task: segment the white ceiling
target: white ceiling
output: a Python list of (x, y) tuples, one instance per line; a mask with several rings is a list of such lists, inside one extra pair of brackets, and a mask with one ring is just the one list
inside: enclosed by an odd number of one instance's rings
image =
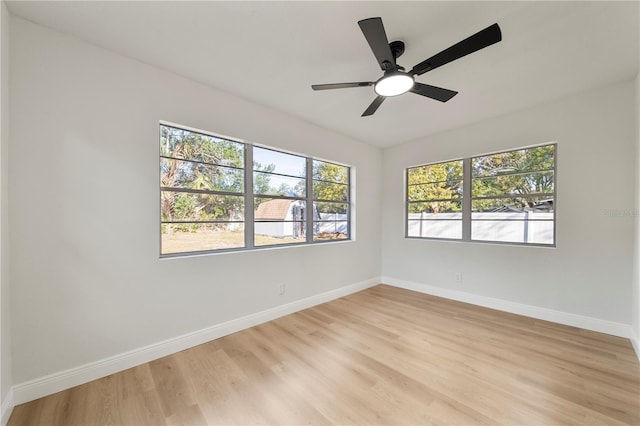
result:
[[(380, 147), (385, 147), (528, 107), (609, 83), (632, 78), (638, 73), (640, 2), (458, 2), (185, 2), (9, 1), (8, 6), (11, 13), (37, 23), (78, 36), (95, 44), (253, 101), (291, 114), (320, 126)], [(497, 21), (502, 30), (504, 41), (418, 77), (418, 81), (459, 91), (458, 95), (445, 104), (409, 93), (395, 98), (388, 98), (373, 116), (364, 118), (359, 116), (375, 97), (372, 87), (313, 92), (310, 84), (377, 80), (381, 72), (357, 24), (358, 19), (382, 16), (389, 40), (402, 39), (406, 44), (406, 52), (398, 61), (406, 69)]]

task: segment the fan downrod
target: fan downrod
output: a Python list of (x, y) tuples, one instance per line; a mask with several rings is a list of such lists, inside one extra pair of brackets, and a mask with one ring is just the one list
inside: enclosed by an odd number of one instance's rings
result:
[(396, 60), (404, 53), (405, 49), (405, 43), (402, 41), (398, 40), (396, 41), (392, 41), (389, 45), (390, 48), (393, 56)]

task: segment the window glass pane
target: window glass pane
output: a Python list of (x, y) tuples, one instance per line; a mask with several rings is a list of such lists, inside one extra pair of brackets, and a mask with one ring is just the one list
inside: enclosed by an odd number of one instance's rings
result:
[[(323, 215), (338, 215), (342, 220), (346, 220), (348, 211), (348, 204), (344, 203), (336, 203), (318, 202), (313, 204), (316, 210), (314, 214), (314, 220), (325, 220), (326, 217)], [(330, 220), (336, 220), (334, 216), (330, 216)]]
[(348, 214), (348, 204), (344, 203), (324, 203), (314, 203), (315, 210), (314, 215), (314, 241), (334, 240), (345, 239), (349, 239)]
[(230, 141), (186, 130), (160, 125), (160, 134), (161, 156), (204, 162), (206, 163), (232, 166), (242, 168), (244, 163), (244, 145), (241, 143)]
[(462, 219), (462, 201), (442, 201), (440, 202), (423, 202), (409, 203), (408, 208), (408, 214), (419, 213), (432, 214), (432, 218), (437, 218), (441, 215), (446, 215), (442, 218), (451, 218)]
[(318, 180), (347, 184), (348, 180), (349, 168), (345, 166), (341, 166), (336, 164), (325, 162), (317, 160), (313, 160), (313, 179)]
[[(285, 222), (277, 224), (273, 222), (255, 222), (254, 241), (255, 246), (263, 246), (287, 244), (293, 244), (306, 243), (306, 236), (304, 232), (305, 224), (304, 222)], [(288, 234), (287, 236), (282, 236), (283, 233)], [(297, 236), (293, 235), (297, 232)]]
[(340, 240), (348, 239), (348, 221), (314, 221), (314, 226), (313, 241)]
[(554, 198), (524, 198), (509, 198), (482, 200), (474, 200), (472, 204), (473, 212), (472, 211), (471, 238), (475, 240), (522, 243), (553, 244), (554, 232), (554, 215), (553, 208)]
[(409, 203), (408, 207), (407, 228), (407, 236), (412, 237), (458, 239), (462, 238), (462, 201), (452, 201), (450, 202), (427, 202)]
[(348, 186), (343, 184), (339, 184), (326, 182), (322, 181), (313, 181), (313, 193), (314, 199), (321, 200), (348, 201)]
[(498, 213), (511, 212), (535, 214), (544, 213), (553, 213), (554, 197), (514, 197), (512, 198), (500, 198), (490, 199), (472, 200), (472, 219), (480, 218), (475, 213), (479, 212), (490, 213)]
[(227, 223), (213, 224), (191, 223), (182, 223), (180, 224), (161, 224), (161, 254), (170, 254), (200, 251), (239, 248), (244, 247), (244, 223)]
[(242, 196), (234, 196), (211, 194), (179, 192), (175, 191), (161, 191), (161, 218), (162, 222), (171, 221), (244, 221), (244, 200)]
[(462, 220), (414, 220), (410, 213), (408, 223), (407, 236), (412, 237), (439, 238), (454, 239), (462, 239)]
[(409, 201), (434, 200), (461, 198), (463, 189), (462, 186), (462, 181), (454, 180), (454, 181), (408, 185), (408, 193)]
[(472, 183), (473, 192), (472, 197), (481, 197), (505, 195), (514, 195), (552, 193), (554, 192), (554, 171), (547, 171), (545, 172), (535, 172), (519, 174), (514, 174), (474, 179)]
[(257, 147), (253, 147), (253, 170), (258, 171), (282, 174), (297, 177), (306, 177), (306, 158), (299, 156), (263, 148)]
[(244, 185), (244, 171), (239, 169), (180, 160), (160, 158), (161, 182), (161, 186), (165, 187), (182, 188), (215, 191), (220, 191), (242, 193)]
[(259, 172), (254, 172), (253, 176), (254, 180), (254, 194), (261, 195), (277, 195), (299, 197), (304, 197), (306, 193), (306, 180), (304, 179)]
[(472, 200), (471, 240), (535, 244), (554, 244), (554, 187), (555, 145), (548, 145), (540, 147), (531, 148), (472, 158), (472, 197), (496, 197), (492, 198)]
[(421, 166), (408, 169), (408, 184), (432, 183), (437, 182), (445, 182), (451, 180), (461, 180), (463, 173), (462, 160), (458, 160), (447, 162)]
[(555, 145), (544, 146), (513, 151), (472, 158), (472, 177), (485, 176), (495, 176), (502, 173), (536, 171), (549, 170), (554, 168), (554, 157)]
[(258, 246), (262, 245), (285, 244), (306, 242), (306, 230), (305, 226), (306, 214), (306, 202), (301, 200), (273, 199), (255, 197), (255, 202), (254, 223), (255, 245)]
[(554, 222), (551, 220), (510, 220), (484, 220), (472, 222), (471, 236), (471, 240), (522, 243), (545, 244), (554, 244)]

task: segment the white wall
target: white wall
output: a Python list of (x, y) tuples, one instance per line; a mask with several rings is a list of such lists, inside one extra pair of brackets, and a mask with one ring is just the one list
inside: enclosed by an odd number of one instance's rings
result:
[[(421, 285), (434, 289), (453, 290), (528, 306), (542, 308), (615, 323), (626, 329), (631, 322), (633, 215), (636, 186), (634, 181), (635, 165), (635, 88), (630, 81), (412, 142), (383, 151), (383, 195), (382, 272), (385, 282)], [(404, 167), (555, 141), (558, 141), (557, 162), (557, 248), (548, 248), (404, 239), (403, 190)], [(608, 209), (624, 212), (619, 216), (607, 216)], [(455, 285), (455, 275), (463, 273), (463, 282)]]
[[(14, 383), (20, 383), (300, 299), (380, 276), (380, 183), (381, 151), (274, 111), (115, 54), (15, 17), (11, 26), (11, 119), (10, 212), (12, 220), (13, 360)], [(357, 174), (356, 213), (357, 240), (353, 242), (159, 260), (158, 120), (166, 120), (354, 166)], [(288, 287), (285, 296), (276, 295), (276, 284), (282, 282)]]
[(2, 406), (2, 425), (7, 420), (12, 404), (12, 395), (11, 391), (12, 381), (11, 331), (9, 269), (8, 187), (8, 146), (9, 122), (9, 13), (3, 0), (0, 4), (0, 402)]

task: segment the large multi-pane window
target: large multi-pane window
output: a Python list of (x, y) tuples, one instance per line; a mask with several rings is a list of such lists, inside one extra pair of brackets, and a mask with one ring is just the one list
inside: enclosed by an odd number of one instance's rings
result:
[(350, 239), (350, 171), (349, 167), (235, 141), (169, 125), (160, 124), (161, 256), (227, 250), (238, 250), (258, 247)]
[(414, 167), (407, 169), (407, 237), (452, 239), (457, 240), (544, 245), (555, 245), (556, 186), (555, 182), (556, 158), (556, 144), (550, 144), (463, 159)]

